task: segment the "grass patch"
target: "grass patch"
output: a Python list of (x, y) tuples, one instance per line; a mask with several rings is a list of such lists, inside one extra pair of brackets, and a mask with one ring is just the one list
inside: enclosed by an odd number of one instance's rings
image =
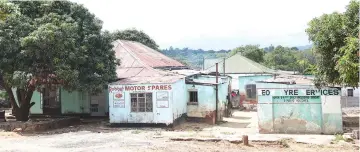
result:
[(342, 141), (349, 142), (353, 142), (353, 139), (351, 138), (344, 138), (343, 134), (336, 134), (335, 137), (334, 142), (338, 142), (342, 140)]
[(139, 130), (134, 130), (130, 132), (133, 134), (138, 134), (142, 132)]

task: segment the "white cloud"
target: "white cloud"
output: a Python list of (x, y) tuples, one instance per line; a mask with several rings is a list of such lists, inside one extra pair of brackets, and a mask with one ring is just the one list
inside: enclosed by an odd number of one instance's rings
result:
[(324, 13), (331, 13), (335, 11), (343, 12), (350, 0), (102, 0), (72, 0), (84, 4), (92, 12), (104, 22), (104, 28), (108, 30), (124, 29), (132, 27), (143, 30), (153, 38), (163, 48), (171, 46), (210, 49), (229, 49), (241, 45), (249, 43), (260, 44), (264, 46), (272, 44), (293, 45), (304, 45), (309, 43), (305, 31), (308, 22), (313, 18), (321, 15)]

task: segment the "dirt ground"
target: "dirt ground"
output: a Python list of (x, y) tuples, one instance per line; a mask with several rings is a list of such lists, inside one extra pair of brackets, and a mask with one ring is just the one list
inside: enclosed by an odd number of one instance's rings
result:
[[(274, 151), (300, 151), (319, 152), (340, 151), (351, 152), (359, 151), (359, 147), (354, 144), (343, 142), (337, 142), (330, 144), (308, 144), (298, 143), (293, 140), (285, 139), (276, 141), (260, 142), (250, 141), (250, 146), (246, 146), (241, 143), (232, 143), (223, 140), (218, 142), (205, 141), (176, 141), (170, 140), (174, 137), (188, 137), (211, 138), (219, 138), (224, 136), (231, 137), (238, 137), (244, 134), (248, 134), (249, 136), (256, 135), (256, 121), (253, 117), (254, 113), (249, 113), (241, 114), (241, 118), (237, 113), (231, 118), (223, 119), (228, 122), (213, 126), (199, 123), (185, 123), (175, 128), (175, 130), (164, 128), (149, 127), (145, 128), (116, 128), (108, 126), (107, 120), (95, 120), (85, 119), (81, 125), (39, 133), (29, 133), (25, 134), (9, 132), (0, 132), (0, 152), (37, 152), (39, 151), (50, 152), (75, 151), (73, 152), (92, 151), (102, 151), (107, 152), (111, 151), (134, 152), (150, 151), (163, 152), (182, 152), (186, 151), (199, 152), (220, 152), (263, 151), (269, 152)], [(308, 139), (315, 140), (319, 137), (315, 136)]]

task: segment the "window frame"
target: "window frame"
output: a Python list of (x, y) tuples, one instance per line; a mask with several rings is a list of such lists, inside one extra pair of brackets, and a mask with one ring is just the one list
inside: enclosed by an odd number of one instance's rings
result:
[[(152, 113), (154, 110), (153, 96), (153, 92), (138, 92), (134, 93), (130, 93), (130, 112), (133, 113)], [(140, 111), (139, 100), (140, 99), (144, 99), (144, 111)], [(133, 99), (136, 99), (136, 111), (132, 110), (134, 109), (133, 104)], [(147, 106), (148, 104), (146, 103), (151, 103), (151, 112), (150, 110), (148, 111), (149, 106), (148, 108)], [(139, 97), (139, 94), (143, 94), (144, 95), (143, 97)], [(133, 97), (133, 95), (136, 95), (136, 97)], [(151, 97), (148, 97), (148, 95), (151, 95)]]
[[(347, 96), (352, 97), (354, 96), (354, 89), (347, 89)], [(351, 90), (351, 93), (348, 92)]]
[[(251, 99), (256, 99), (257, 97), (257, 95), (256, 84), (246, 84), (245, 88), (246, 92), (246, 98)], [(249, 93), (248, 94), (248, 90), (250, 90), (250, 93)], [(250, 96), (248, 95), (250, 94)]]
[[(188, 90), (189, 95), (188, 102), (188, 103), (193, 104), (198, 104), (199, 101), (198, 90)], [(191, 98), (192, 100), (192, 96), (195, 96), (191, 94), (193, 93), (196, 93), (196, 100), (192, 101)]]
[[(56, 87), (51, 88), (47, 88), (45, 87), (41, 88), (41, 97), (40, 95), (41, 106), (42, 108), (47, 107), (47, 108), (55, 106), (57, 108), (61, 107), (61, 92), (60, 87), (54, 86)], [(51, 95), (51, 93), (56, 93), (53, 95)], [(53, 102), (49, 101), (52, 100), (53, 100)]]

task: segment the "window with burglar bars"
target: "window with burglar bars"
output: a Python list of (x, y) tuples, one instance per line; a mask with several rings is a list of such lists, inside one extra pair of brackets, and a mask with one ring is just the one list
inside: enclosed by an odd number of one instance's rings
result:
[(131, 98), (131, 112), (152, 112), (153, 110), (152, 93), (132, 93), (130, 94)]
[(42, 93), (43, 107), (53, 108), (57, 108), (60, 107), (60, 89), (56, 88), (46, 88), (48, 89), (43, 88), (42, 91), (43, 89)]
[(190, 100), (189, 98), (190, 101), (189, 102), (193, 103), (197, 103), (198, 101), (198, 92), (196, 91), (189, 91)]
[(254, 84), (250, 84), (246, 85), (246, 94), (247, 98), (254, 99), (256, 98), (256, 85)]

